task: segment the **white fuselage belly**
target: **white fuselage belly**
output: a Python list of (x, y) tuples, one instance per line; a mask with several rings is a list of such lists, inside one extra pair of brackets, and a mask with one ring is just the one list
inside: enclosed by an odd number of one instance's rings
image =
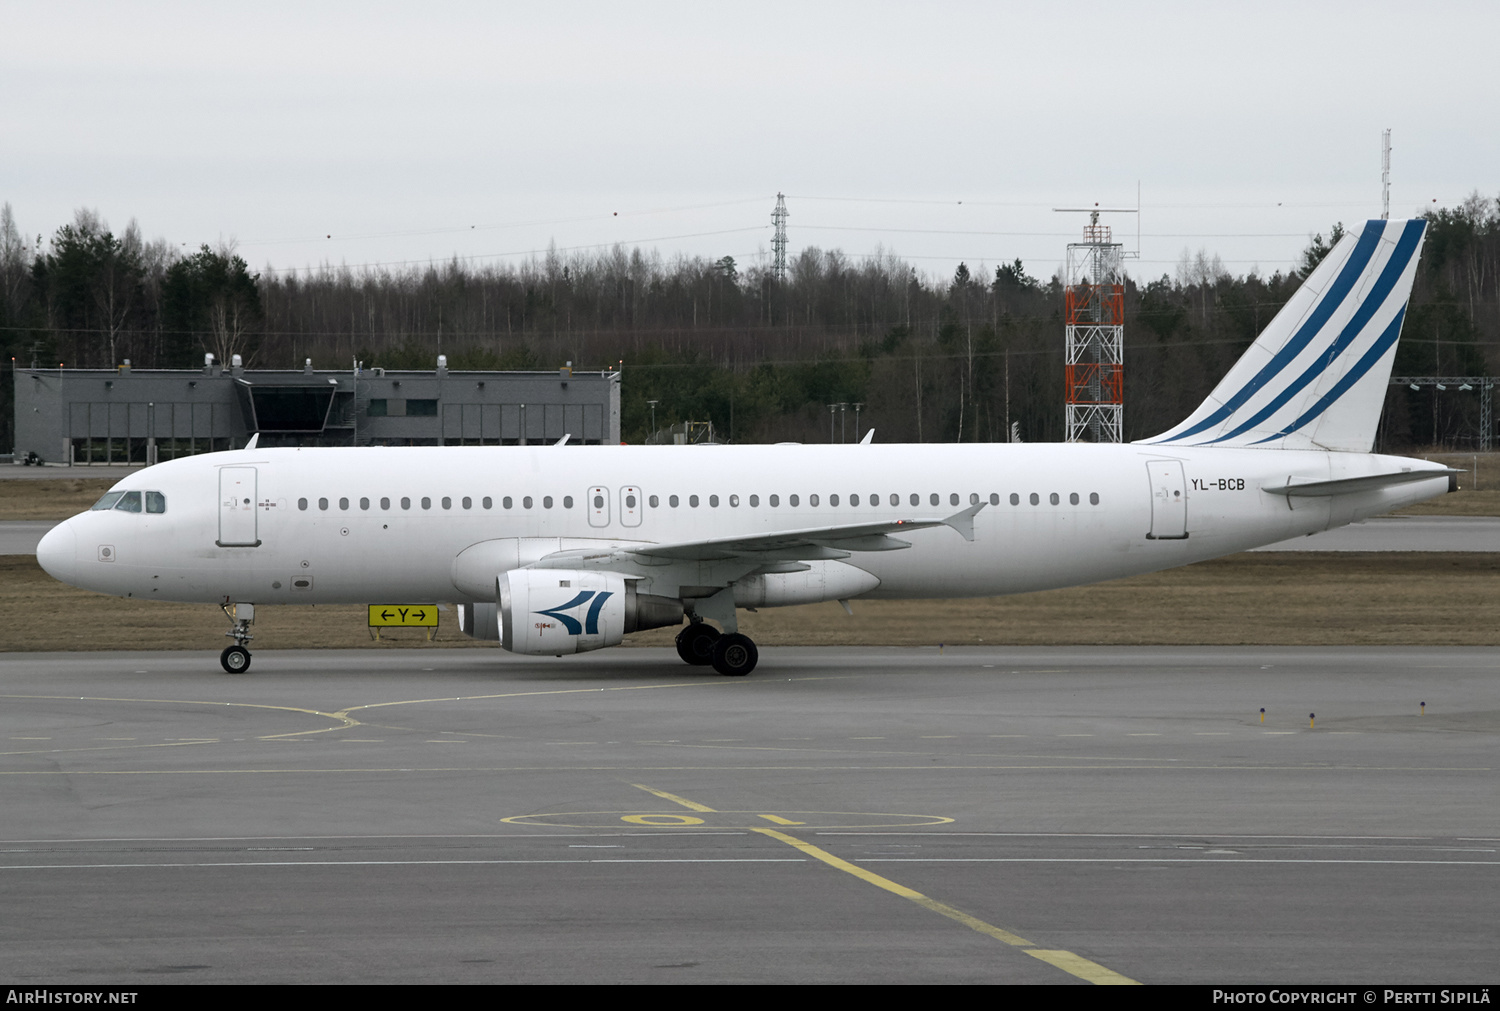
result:
[[(168, 511), (157, 515), (90, 512), (69, 521), (75, 543), (72, 583), (103, 592), (171, 601), (286, 603), (438, 602), (475, 599), (454, 586), (453, 559), (475, 543), (505, 538), (553, 538), (564, 548), (589, 542), (679, 542), (864, 522), (947, 517), (978, 499), (988, 504), (975, 516), (973, 542), (942, 526), (899, 534), (910, 549), (855, 552), (846, 560), (880, 579), (870, 598), (964, 597), (1016, 593), (1100, 581), (1202, 560), (1322, 530), (1446, 492), (1447, 475), (1357, 494), (1293, 498), (1267, 493), (1264, 488), (1435, 465), (1363, 454), (1231, 449), (1160, 449), (1152, 446), (1027, 444), (696, 447), (480, 447), (252, 450), (173, 461), (132, 476), (118, 486), (164, 492)], [(221, 469), (254, 468), (254, 536), (259, 546), (222, 546)], [(1162, 503), (1147, 465), (1153, 461), (1181, 462), (1181, 503)], [(639, 497), (633, 516), (624, 501), (627, 490)], [(1168, 527), (1185, 517), (1185, 539)]]

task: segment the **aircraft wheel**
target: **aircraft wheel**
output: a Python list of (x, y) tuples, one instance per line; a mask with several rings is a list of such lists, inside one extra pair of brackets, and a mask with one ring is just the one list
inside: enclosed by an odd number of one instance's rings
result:
[(251, 654), (244, 646), (234, 645), (224, 649), (220, 658), (221, 665), (226, 672), (232, 674), (242, 673), (250, 668), (251, 660)]
[(714, 644), (712, 656), (712, 664), (718, 673), (728, 676), (743, 676), (749, 674), (756, 666), (758, 659), (758, 649), (749, 637), (736, 633), (722, 635)]
[(714, 644), (722, 637), (719, 631), (706, 623), (694, 622), (676, 636), (676, 645), (680, 658), (685, 662), (692, 665), (707, 665), (713, 662)]

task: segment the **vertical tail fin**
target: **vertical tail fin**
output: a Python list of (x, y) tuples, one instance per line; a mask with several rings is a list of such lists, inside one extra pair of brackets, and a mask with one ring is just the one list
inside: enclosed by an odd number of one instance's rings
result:
[(1425, 231), (1425, 220), (1401, 221), (1372, 220), (1343, 237), (1198, 409), (1177, 427), (1142, 442), (1157, 445), (1283, 448), (1369, 452), (1374, 439)]

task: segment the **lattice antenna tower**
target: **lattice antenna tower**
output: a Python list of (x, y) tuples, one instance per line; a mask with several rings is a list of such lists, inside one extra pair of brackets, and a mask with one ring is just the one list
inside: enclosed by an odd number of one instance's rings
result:
[(1389, 220), (1390, 184), (1390, 175), (1391, 129), (1387, 128), (1382, 134), (1382, 220)]
[(1100, 208), (1096, 205), (1091, 208), (1055, 208), (1060, 212), (1089, 212), (1091, 222), (1083, 228), (1082, 242), (1068, 244), (1065, 277), (1065, 441), (1070, 442), (1123, 443), (1123, 261), (1126, 255), (1122, 244), (1113, 241), (1111, 227), (1099, 224), (1100, 213), (1138, 213), (1138, 209)]
[(787, 269), (787, 232), (786, 223), (789, 213), (786, 207), (784, 195), (778, 192), (776, 206), (772, 216), (774, 231), (772, 243), (773, 249), (773, 275), (778, 284), (785, 282)]

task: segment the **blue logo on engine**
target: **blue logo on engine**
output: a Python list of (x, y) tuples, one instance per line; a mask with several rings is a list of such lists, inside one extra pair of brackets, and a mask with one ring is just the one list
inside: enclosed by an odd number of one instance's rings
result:
[[(534, 613), (552, 617), (562, 624), (568, 634), (573, 635), (588, 634), (592, 635), (599, 634), (598, 618), (607, 599), (613, 595), (611, 591), (582, 591), (569, 601), (552, 609), (534, 611)], [(575, 617), (562, 613), (589, 602), (593, 598), (582, 623)]]

